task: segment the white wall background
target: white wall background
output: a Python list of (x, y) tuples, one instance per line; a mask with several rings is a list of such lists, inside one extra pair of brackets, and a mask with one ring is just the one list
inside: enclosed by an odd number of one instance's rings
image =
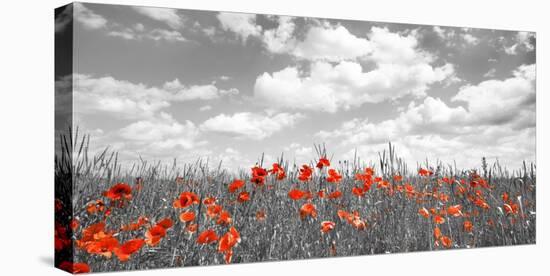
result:
[[(416, 274), (431, 275), (443, 273), (447, 275), (537, 275), (550, 272), (550, 236), (548, 223), (548, 192), (545, 187), (550, 176), (548, 148), (549, 134), (548, 118), (550, 114), (546, 92), (550, 62), (548, 40), (550, 34), (547, 1), (525, 0), (520, 1), (498, 0), (456, 0), (452, 1), (430, 0), (329, 1), (319, 0), (275, 0), (269, 1), (247, 0), (206, 0), (194, 1), (160, 0), (103, 0), (101, 3), (148, 5), (197, 9), (232, 11), (394, 22), (537, 31), (537, 137), (538, 188), (537, 201), (537, 245), (526, 246), (371, 256), (206, 267), (136, 272), (131, 275), (176, 275), (189, 274), (212, 275), (286, 275), (330, 275), (355, 274), (372, 275), (384, 273), (412, 275)], [(54, 44), (53, 9), (68, 2), (58, 0), (24, 1), (2, 1), (0, 32), (0, 124), (0, 275), (66, 275), (53, 268), (53, 115), (54, 109), (53, 92)]]

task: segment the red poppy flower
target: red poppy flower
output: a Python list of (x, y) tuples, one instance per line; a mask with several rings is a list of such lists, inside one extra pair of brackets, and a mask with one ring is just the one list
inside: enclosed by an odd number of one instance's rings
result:
[(357, 196), (359, 197), (363, 197), (365, 193), (365, 191), (360, 187), (353, 187), (352, 189), (352, 193)]
[(68, 261), (64, 261), (59, 264), (59, 268), (70, 273), (75, 274), (89, 273), (91, 271), (89, 266), (85, 263), (73, 263)]
[(368, 175), (373, 176), (375, 172), (373, 168), (369, 167), (365, 168), (365, 174)]
[(251, 177), (250, 181), (258, 186), (263, 186), (265, 183), (265, 178), (267, 175), (268, 174), (266, 169), (259, 167), (254, 167), (250, 170), (252, 170)]
[(429, 170), (422, 168), (421, 167), (418, 171), (418, 174), (421, 176), (429, 176), (433, 174), (433, 172)]
[(321, 157), (323, 158), (320, 158), (316, 166), (317, 168), (322, 169), (326, 166), (327, 167), (331, 166), (330, 165), (330, 161), (325, 157)]
[(222, 225), (226, 225), (231, 224), (232, 220), (231, 215), (230, 213), (224, 210), (222, 211), (221, 211), (217, 221), (217, 224)]
[(222, 211), (223, 209), (224, 208), (220, 205), (214, 204), (207, 207), (207, 215), (212, 219), (216, 218)]
[(416, 192), (413, 186), (408, 183), (404, 186), (407, 196), (409, 197), (409, 198), (414, 196)]
[(68, 237), (67, 233), (67, 229), (62, 225), (56, 221), (55, 225), (54, 240), (54, 247), (56, 251), (60, 251), (68, 247), (72, 244), (72, 240)]
[(441, 231), (439, 227), (435, 227), (433, 232), (434, 238), (435, 240), (439, 240), (442, 235)]
[(509, 204), (504, 203), (503, 208), (504, 209), (506, 214), (509, 215), (513, 214), (517, 214), (519, 210), (518, 204), (513, 203)]
[(399, 182), (403, 180), (403, 177), (400, 175), (396, 175), (393, 177), (394, 181)]
[(305, 195), (305, 192), (299, 189), (293, 189), (289, 191), (288, 196), (293, 200), (298, 200), (302, 199)]
[(207, 206), (214, 204), (216, 202), (216, 198), (214, 197), (208, 197), (203, 200), (203, 204)]
[(272, 165), (272, 169), (268, 170), (269, 173), (273, 175), (278, 174), (282, 172), (284, 173), (284, 169), (277, 163), (273, 163)]
[(363, 192), (365, 192), (365, 193), (369, 191), (371, 187), (372, 183), (373, 182), (365, 181), (363, 184)]
[(335, 169), (330, 169), (329, 168), (328, 173), (327, 181), (331, 183), (339, 183), (341, 181), (342, 177)]
[(447, 194), (443, 193), (439, 193), (438, 198), (441, 202), (445, 203), (449, 201), (449, 196)]
[(321, 223), (321, 232), (323, 233), (327, 233), (334, 229), (335, 225), (335, 223), (331, 221), (324, 221), (322, 222)]
[(119, 260), (122, 262), (129, 260), (130, 256), (134, 253), (141, 249), (145, 242), (143, 239), (133, 239), (128, 241), (116, 248), (113, 251)]
[(437, 224), (443, 224), (445, 222), (445, 218), (443, 218), (443, 217), (439, 215), (435, 215), (434, 218), (434, 222)]
[(467, 220), (463, 222), (463, 228), (465, 232), (472, 232), (473, 228), (473, 225), (471, 221)]
[(231, 227), (228, 232), (225, 233), (219, 240), (218, 247), (218, 251), (222, 253), (230, 250), (237, 244), (241, 241), (240, 234), (235, 228), (236, 227)]
[(155, 225), (147, 230), (145, 234), (145, 242), (150, 246), (155, 246), (159, 244), (162, 239), (166, 236), (166, 229), (163, 227), (159, 225)]
[(194, 204), (198, 204), (200, 202), (199, 198), (195, 193), (186, 191), (187, 192), (182, 192), (179, 197), (179, 198), (174, 201), (173, 206), (175, 208), (186, 208)]
[(239, 194), (237, 198), (238, 202), (243, 203), (250, 200), (250, 194), (246, 191), (244, 191), (240, 193)]
[(313, 171), (313, 169), (307, 165), (303, 164), (299, 171), (298, 181), (299, 180), (303, 182), (309, 181), (312, 175)]
[(474, 203), (475, 205), (484, 209), (489, 209), (490, 207), (483, 199), (479, 198), (478, 198), (474, 200)]
[(114, 201), (123, 200), (128, 200), (132, 198), (132, 189), (129, 184), (123, 183), (117, 183), (104, 193), (104, 196)]
[(328, 198), (331, 199), (336, 199), (341, 197), (342, 196), (342, 192), (338, 190), (337, 190), (333, 192), (328, 195)]
[(286, 174), (284, 170), (282, 171), (281, 171), (277, 174), (276, 179), (280, 181), (281, 180), (283, 180), (286, 176)]
[(90, 254), (96, 254), (101, 255), (107, 258), (111, 258), (113, 250), (118, 247), (119, 243), (117, 239), (113, 237), (106, 237), (95, 241), (91, 242), (86, 245), (86, 251)]
[(462, 215), (461, 208), (462, 210), (462, 206), (460, 205), (452, 205), (454, 206), (449, 206), (447, 209), (447, 214), (451, 216), (458, 217)]
[(305, 203), (300, 209), (300, 216), (303, 220), (304, 219), (308, 216), (315, 218), (317, 214), (316, 207), (311, 203)]
[(348, 218), (349, 214), (349, 213), (343, 210), (338, 210), (337, 213), (338, 217), (342, 220), (344, 220)]
[(224, 255), (224, 259), (226, 263), (227, 264), (231, 263), (232, 258), (233, 254), (233, 251), (231, 250), (227, 250), (229, 251), (226, 251)]
[(504, 192), (502, 195), (502, 199), (506, 204), (509, 200), (509, 196), (508, 193)]
[(131, 223), (127, 225), (123, 225), (120, 230), (123, 231), (134, 231), (140, 229), (141, 227), (149, 222), (148, 218), (143, 216), (140, 216), (137, 221), (138, 222)]
[(444, 247), (449, 248), (452, 246), (452, 240), (447, 236), (442, 236), (440, 239), (441, 243)]
[(199, 235), (197, 238), (197, 243), (200, 244), (207, 244), (216, 242), (218, 239), (218, 237), (215, 231), (211, 229), (208, 229), (199, 234)]
[(423, 207), (419, 209), (418, 212), (420, 215), (426, 218), (429, 218), (430, 214), (428, 210), (424, 207)]
[(319, 198), (324, 198), (325, 196), (325, 190), (323, 189), (321, 190), (319, 190), (317, 194)]
[(233, 193), (244, 186), (245, 184), (246, 183), (242, 180), (236, 179), (230, 184), (228, 188), (230, 193)]
[(195, 212), (191, 211), (185, 211), (187, 212), (182, 212), (179, 216), (180, 221), (185, 222), (185, 223), (193, 221), (195, 218)]
[(194, 223), (190, 223), (192, 224), (187, 225), (185, 229), (187, 232), (192, 233), (196, 232), (198, 229), (198, 224)]
[(105, 230), (105, 223), (103, 222), (98, 222), (100, 223), (93, 224), (82, 230), (82, 235), (81, 239), (76, 241), (76, 245), (81, 248), (85, 248), (91, 243), (99, 240), (105, 238), (111, 237), (112, 233), (108, 231)]
[(156, 225), (160, 226), (166, 229), (168, 229), (172, 227), (173, 226), (173, 222), (171, 218), (165, 218), (159, 221), (158, 221)]
[(379, 180), (381, 181), (376, 181), (378, 182), (377, 187), (378, 188), (388, 189), (391, 186), (389, 182), (384, 180)]

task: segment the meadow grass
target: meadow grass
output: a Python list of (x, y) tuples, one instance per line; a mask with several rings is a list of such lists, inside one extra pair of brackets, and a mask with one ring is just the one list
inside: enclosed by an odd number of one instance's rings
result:
[[(100, 255), (94, 255), (73, 246), (65, 257), (88, 264), (93, 272), (105, 271), (224, 264), (224, 256), (218, 252), (216, 244), (201, 245), (196, 243), (197, 234), (206, 229), (214, 229), (220, 236), (227, 231), (227, 226), (218, 225), (207, 217), (202, 199), (213, 196), (230, 213), (233, 220), (232, 225), (240, 232), (242, 241), (233, 249), (233, 263), (242, 263), (420, 251), (445, 249), (442, 245), (437, 246), (433, 233), (436, 226), (432, 220), (418, 214), (421, 207), (441, 209), (454, 205), (461, 205), (463, 213), (480, 213), (469, 217), (445, 216), (446, 222), (438, 226), (452, 241), (452, 248), (472, 248), (494, 246), (504, 246), (535, 243), (536, 205), (536, 165), (526, 164), (516, 170), (508, 170), (498, 163), (488, 165), (485, 159), (479, 161), (479, 167), (461, 169), (438, 162), (431, 163), (427, 160), (415, 167), (409, 167), (396, 154), (394, 147), (390, 144), (387, 151), (381, 152), (376, 161), (366, 162), (356, 156), (353, 160), (331, 160), (332, 165), (343, 177), (339, 184), (326, 182), (326, 170), (317, 170), (315, 165), (320, 156), (328, 156), (324, 146), (316, 146), (317, 156), (313, 156), (309, 165), (315, 169), (312, 179), (304, 183), (296, 180), (300, 164), (291, 164), (282, 156), (276, 160), (263, 160), (262, 154), (257, 164), (241, 164), (250, 167), (271, 167), (271, 163), (280, 163), (286, 172), (286, 179), (278, 181), (273, 175), (266, 178), (266, 184), (260, 187), (250, 182), (250, 170), (232, 172), (223, 168), (223, 164), (211, 164), (206, 160), (200, 159), (193, 163), (179, 165), (175, 162), (170, 165), (139, 160), (131, 166), (125, 168), (119, 163), (117, 153), (107, 150), (93, 156), (88, 156), (89, 136), (78, 138), (78, 134), (72, 139), (61, 139), (66, 157), (56, 156), (56, 185), (61, 186), (56, 193), (57, 198), (70, 196), (72, 214), (80, 223), (80, 229), (101, 221), (104, 215), (87, 213), (86, 206), (92, 201), (104, 198), (102, 193), (118, 182), (133, 184), (139, 179), (142, 189), (133, 191), (133, 198), (122, 208), (113, 207), (106, 221), (106, 228), (115, 230), (146, 215), (152, 223), (168, 216), (174, 220), (174, 225), (157, 246), (145, 246), (124, 263), (113, 257), (108, 259)], [(354, 177), (368, 167), (373, 168), (376, 175), (388, 181), (393, 188), (408, 182), (419, 193), (428, 193), (437, 185), (439, 192), (449, 195), (448, 203), (433, 197), (417, 200), (402, 192), (390, 193), (373, 185), (363, 198), (352, 194), (352, 188), (361, 184)], [(184, 191), (195, 192), (201, 199), (201, 203), (189, 207), (197, 214), (198, 231), (194, 233), (185, 232), (185, 225), (177, 219), (181, 210), (173, 208), (172, 203)], [(462, 179), (468, 180), (474, 171), (486, 180), (490, 188), (484, 190), (486, 203), (491, 207), (485, 210), (476, 206), (464, 195), (459, 195), (456, 190)], [(311, 191), (314, 196), (310, 201), (317, 207), (317, 217), (301, 219), (298, 211), (305, 200), (291, 200), (287, 194), (294, 188)], [(337, 217), (337, 210), (357, 211), (367, 225), (365, 230), (359, 230)], [(250, 200), (244, 203), (235, 202), (236, 194), (229, 193), (227, 187), (235, 179), (246, 180), (245, 190), (250, 192)], [(503, 208), (502, 193), (509, 194), (511, 201), (519, 203), (518, 214), (507, 214)], [(114, 235), (121, 242), (134, 238), (143, 238), (146, 228), (135, 231), (121, 231)], [(315, 195), (321, 188), (330, 192), (339, 189), (343, 193), (341, 198), (335, 199), (320, 198)], [(332, 221), (336, 223), (334, 230), (321, 234), (320, 221)], [(433, 174), (429, 176), (418, 176), (419, 167), (429, 169)], [(467, 219), (473, 223), (472, 232), (464, 231), (463, 222)], [(256, 212), (265, 210), (266, 218), (262, 221), (256, 219)], [(440, 184), (443, 177), (457, 179), (451, 184)], [(79, 239), (81, 229), (71, 234), (73, 241)], [(394, 181), (394, 175), (403, 175), (403, 181)]]

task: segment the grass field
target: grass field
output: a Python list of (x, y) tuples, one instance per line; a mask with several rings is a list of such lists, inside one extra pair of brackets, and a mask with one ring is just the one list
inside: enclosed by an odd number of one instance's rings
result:
[[(423, 162), (411, 167), (400, 160), (392, 146), (371, 161), (363, 161), (367, 156), (346, 161), (322, 159), (330, 156), (323, 146), (317, 146), (317, 156), (311, 156), (310, 164), (290, 164), (282, 157), (277, 160), (264, 160), (260, 157), (257, 164), (241, 164), (250, 168), (236, 173), (225, 170), (222, 164), (210, 164), (204, 160), (180, 166), (172, 166), (138, 160), (133, 167), (122, 168), (118, 163), (116, 153), (106, 151), (96, 156), (88, 156), (87, 149), (87, 137), (64, 142), (65, 151), (73, 150), (72, 166), (69, 158), (58, 157), (56, 161), (56, 212), (65, 214), (66, 221), (56, 223), (56, 265), (75, 272), (92, 272), (303, 259), (313, 258), (514, 245), (535, 243), (536, 205), (536, 166), (528, 163), (516, 170), (505, 170), (500, 164), (487, 164), (485, 160), (472, 160), (473, 168), (457, 168), (446, 164)], [(71, 194), (68, 189), (70, 175), (75, 179)]]

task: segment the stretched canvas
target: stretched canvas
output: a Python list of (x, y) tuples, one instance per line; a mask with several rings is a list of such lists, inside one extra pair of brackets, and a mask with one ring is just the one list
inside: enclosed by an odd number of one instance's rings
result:
[(72, 273), (98, 272), (227, 264), (533, 244), (536, 240), (535, 86), (536, 36), (534, 32), (420, 25), (289, 16), (82, 3), (77, 2), (55, 9), (55, 266)]

